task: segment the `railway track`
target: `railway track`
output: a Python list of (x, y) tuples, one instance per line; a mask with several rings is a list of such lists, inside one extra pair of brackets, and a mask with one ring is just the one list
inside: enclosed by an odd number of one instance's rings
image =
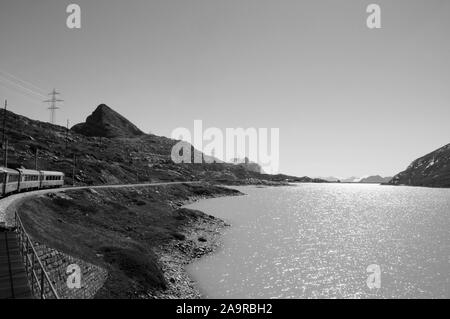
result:
[[(27, 274), (25, 268), (24, 259), (20, 251), (20, 245), (18, 235), (15, 231), (5, 229), (0, 231), (0, 299), (21, 299), (33, 297), (29, 285)], [(73, 190), (94, 189), (144, 187), (167, 186), (181, 184), (191, 184), (202, 183), (197, 181), (195, 182), (172, 182), (150, 183), (115, 185), (84, 186), (78, 187), (66, 187), (60, 188), (39, 190), (11, 195), (0, 200), (0, 226), (12, 227), (15, 226), (15, 213), (17, 205), (26, 198), (51, 193), (55, 193)]]

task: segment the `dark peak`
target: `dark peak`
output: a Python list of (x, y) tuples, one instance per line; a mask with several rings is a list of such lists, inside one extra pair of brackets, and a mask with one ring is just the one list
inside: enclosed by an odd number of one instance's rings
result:
[(127, 121), (129, 121), (127, 119), (122, 116), (122, 115), (115, 111), (111, 108), (105, 104), (100, 104), (94, 111), (91, 115), (90, 117), (94, 116), (100, 116), (115, 117), (123, 119)]
[(86, 122), (75, 125), (72, 130), (78, 133), (88, 136), (109, 137), (107, 138), (122, 137), (135, 137), (145, 134), (134, 125), (134, 124), (105, 104), (100, 104), (91, 115), (87, 117)]
[(96, 109), (94, 112), (94, 113), (99, 111), (103, 112), (107, 112), (109, 111), (116, 112), (110, 108), (110, 107), (105, 104), (100, 104)]

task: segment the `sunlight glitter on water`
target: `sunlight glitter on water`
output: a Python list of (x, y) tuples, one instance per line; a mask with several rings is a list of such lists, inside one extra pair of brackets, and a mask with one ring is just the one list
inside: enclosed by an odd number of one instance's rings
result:
[[(436, 298), (450, 297), (450, 189), (438, 189), (371, 185), (331, 184), (299, 184), (292, 187), (274, 187), (270, 188), (238, 187), (249, 196), (211, 199), (188, 206), (224, 219), (232, 225), (223, 235), (223, 248), (215, 254), (201, 259), (188, 267), (188, 271), (199, 284), (207, 297), (216, 298), (421, 298), (429, 297)], [(367, 285), (367, 267), (373, 264), (379, 265), (381, 269), (381, 288), (370, 290)]]

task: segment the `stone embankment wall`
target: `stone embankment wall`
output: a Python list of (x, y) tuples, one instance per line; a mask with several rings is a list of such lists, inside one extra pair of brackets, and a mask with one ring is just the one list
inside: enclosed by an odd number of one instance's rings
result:
[[(105, 269), (82, 260), (63, 253), (39, 243), (34, 242), (34, 246), (35, 250), (56, 290), (61, 299), (90, 299), (94, 297), (99, 289), (103, 286), (109, 274)], [(76, 279), (77, 274), (73, 274), (73, 268), (77, 268), (78, 265), (80, 277), (80, 287), (75, 287)], [(47, 298), (52, 298), (52, 294), (48, 285), (45, 285), (45, 294)], [(36, 282), (34, 282), (34, 292), (38, 291)], [(71, 265), (77, 265), (74, 267), (70, 268)], [(40, 281), (39, 271), (38, 271), (38, 277)]]

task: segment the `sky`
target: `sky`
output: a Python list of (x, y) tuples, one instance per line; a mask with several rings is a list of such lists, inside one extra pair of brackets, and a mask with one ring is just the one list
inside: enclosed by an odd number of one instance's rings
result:
[[(450, 2), (446, 0), (310, 0), (71, 0), (0, 0), (0, 101), (7, 99), (10, 110), (34, 119), (49, 121), (49, 112), (42, 100), (54, 88), (61, 92), (61, 98), (65, 100), (56, 116), (58, 124), (65, 125), (68, 118), (72, 125), (83, 121), (102, 102), (123, 115), (145, 132), (167, 136), (176, 128), (183, 127), (193, 130), (194, 120), (203, 120), (203, 127), (232, 128), (280, 128), (280, 172), (296, 175), (349, 177), (377, 174), (391, 176), (405, 169), (413, 160), (450, 142)], [(382, 29), (368, 29), (366, 7), (372, 2), (381, 6)], [(68, 29), (66, 8), (71, 2), (81, 6), (81, 30)]]

